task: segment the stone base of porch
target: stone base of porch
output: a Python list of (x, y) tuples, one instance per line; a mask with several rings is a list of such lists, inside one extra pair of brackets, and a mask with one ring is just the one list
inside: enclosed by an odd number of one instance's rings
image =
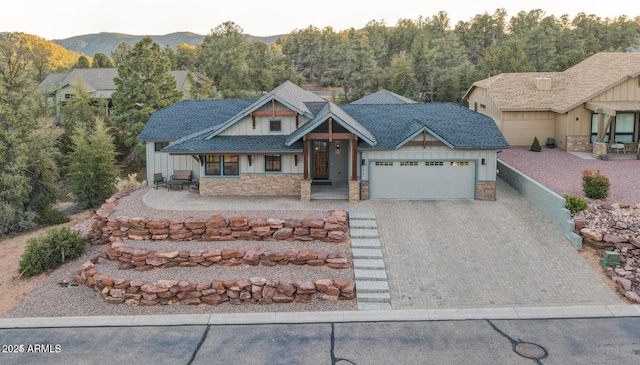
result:
[(258, 196), (297, 196), (301, 194), (301, 186), (302, 174), (241, 174), (239, 178), (231, 178), (201, 177), (199, 180), (199, 190), (201, 195), (240, 195), (249, 196), (253, 195)]
[(348, 185), (349, 183), (349, 202), (353, 202), (360, 201), (360, 181), (358, 180), (349, 180)]
[(565, 148), (567, 152), (588, 152), (592, 150), (591, 142), (590, 139), (590, 135), (572, 135), (566, 137), (566, 142), (567, 144)]
[(311, 180), (307, 179), (304, 179), (300, 180), (300, 197), (302, 202), (310, 202), (311, 200)]
[(592, 155), (594, 158), (598, 158), (603, 155), (607, 155), (607, 143), (601, 142), (594, 142), (593, 145), (593, 151)]

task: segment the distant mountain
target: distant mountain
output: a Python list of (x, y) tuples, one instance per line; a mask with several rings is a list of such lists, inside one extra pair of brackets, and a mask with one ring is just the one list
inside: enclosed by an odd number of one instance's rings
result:
[[(143, 35), (132, 35), (117, 33), (101, 32), (101, 33), (76, 36), (70, 38), (53, 40), (55, 42), (68, 50), (86, 55), (92, 57), (99, 52), (104, 54), (110, 57), (112, 51), (115, 50), (120, 43), (124, 42), (132, 46), (143, 38)], [(178, 32), (165, 35), (151, 35), (150, 37), (157, 43), (163, 47), (167, 45), (176, 50), (178, 45), (183, 44), (187, 44), (196, 46), (202, 43), (205, 36), (189, 32)], [(265, 37), (258, 37), (250, 35), (245, 35), (246, 39), (253, 41), (260, 41), (268, 45), (276, 42), (282, 35), (278, 35)]]

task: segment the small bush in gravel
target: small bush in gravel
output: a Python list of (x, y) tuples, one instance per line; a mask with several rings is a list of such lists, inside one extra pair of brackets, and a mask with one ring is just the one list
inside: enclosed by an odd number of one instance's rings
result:
[(541, 146), (537, 137), (534, 137), (533, 143), (532, 143), (531, 147), (531, 151), (536, 152), (541, 152)]
[(19, 269), (22, 276), (29, 277), (36, 275), (46, 270), (53, 269), (61, 265), (67, 260), (75, 258), (81, 255), (86, 250), (86, 239), (82, 237), (80, 233), (73, 231), (67, 227), (58, 228), (54, 227), (47, 230), (43, 236), (28, 239), (25, 251), (21, 257)]
[(601, 174), (599, 170), (584, 170), (582, 178), (583, 182), (582, 184), (584, 192), (586, 197), (593, 199), (603, 199), (607, 197), (609, 192), (610, 184), (609, 179), (605, 176)]
[(580, 211), (584, 210), (588, 208), (588, 204), (584, 198), (574, 195), (564, 194), (564, 197), (566, 201), (565, 207), (572, 213), (570, 214), (575, 214)]

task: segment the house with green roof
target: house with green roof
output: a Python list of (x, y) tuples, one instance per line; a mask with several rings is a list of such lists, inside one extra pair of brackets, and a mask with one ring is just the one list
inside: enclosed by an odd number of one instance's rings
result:
[[(68, 73), (53, 73), (49, 75), (40, 83), (39, 88), (40, 92), (47, 94), (49, 101), (55, 105), (55, 113), (56, 117), (60, 118), (60, 107), (70, 98), (77, 93), (78, 83), (81, 83), (85, 91), (93, 98), (102, 102), (106, 109), (107, 115), (110, 115), (111, 101), (111, 96), (116, 89), (114, 79), (118, 76), (118, 72), (117, 68), (77, 68)], [(183, 91), (184, 98), (189, 98), (190, 83), (188, 79), (188, 71), (180, 70), (170, 71), (176, 80), (177, 89)]]
[(625, 151), (637, 151), (639, 139), (640, 101), (640, 53), (625, 53), (603, 52), (592, 56), (562, 72), (504, 73), (475, 82), (463, 97), (469, 102), (469, 108), (491, 117), (512, 146), (530, 146), (535, 136), (544, 144), (548, 137), (554, 138), (556, 146), (569, 152), (592, 151), (598, 156), (606, 153), (612, 142), (624, 146)]
[(418, 103), (387, 91), (378, 92), (346, 105), (336, 105), (288, 81), (257, 99), (198, 100), (183, 100), (153, 114), (138, 138), (146, 144), (147, 181), (152, 182), (155, 173), (161, 173), (168, 178), (177, 170), (189, 170), (193, 179), (198, 179), (200, 195), (299, 196), (304, 202), (312, 199), (315, 189), (344, 189), (344, 198), (354, 202), (363, 199), (465, 199), (494, 200), (498, 151), (510, 147), (491, 118), (453, 103)]

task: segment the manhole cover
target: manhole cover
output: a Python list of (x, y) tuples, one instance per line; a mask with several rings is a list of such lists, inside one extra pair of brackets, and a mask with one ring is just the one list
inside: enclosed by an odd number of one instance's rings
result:
[(547, 355), (547, 351), (543, 347), (533, 343), (523, 342), (518, 342), (514, 347), (514, 351), (519, 355), (526, 358), (531, 359), (544, 359)]

